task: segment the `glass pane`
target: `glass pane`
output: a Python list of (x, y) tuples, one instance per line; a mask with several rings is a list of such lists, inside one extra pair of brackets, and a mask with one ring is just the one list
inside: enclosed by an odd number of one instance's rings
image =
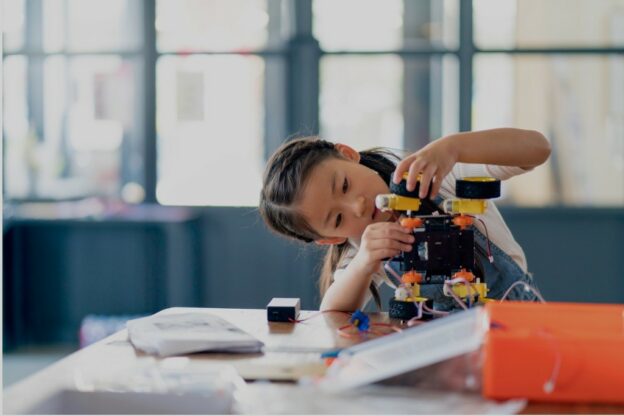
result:
[(66, 34), (65, 29), (66, 4), (65, 0), (47, 0), (42, 2), (43, 14), (43, 47), (46, 52), (54, 52), (61, 51), (64, 47)]
[(607, 47), (624, 45), (624, 0), (521, 0), (473, 0), (475, 41), (477, 46), (483, 48), (546, 47)]
[(383, 1), (375, 0), (313, 0), (313, 33), (320, 43), (322, 49), (330, 51), (335, 50), (391, 50), (406, 47), (420, 47), (439, 46), (453, 47), (457, 46), (458, 26), (458, 0), (433, 1), (427, 0), (387, 0)]
[(3, 49), (7, 52), (11, 52), (20, 49), (24, 47), (25, 17), (25, 0), (2, 0), (2, 21)]
[(445, 55), (441, 60), (441, 66), (438, 70), (440, 81), (440, 100), (432, 104), (432, 108), (439, 108), (440, 119), (440, 131), (432, 130), (431, 138), (442, 137), (459, 131), (459, 62), (457, 56), (453, 55)]
[(545, 205), (549, 204), (619, 206), (624, 204), (624, 58), (620, 56), (545, 56), (541, 55), (519, 56), (497, 54), (478, 56), (475, 63), (475, 85), (473, 127), (479, 129), (507, 126), (534, 129), (543, 133), (551, 140), (552, 154), (550, 160), (544, 165), (527, 174), (512, 179), (504, 187), (504, 202), (520, 205)]
[(133, 88), (137, 70), (130, 62), (115, 56), (73, 58), (70, 62), (63, 56), (53, 56), (45, 59), (43, 66), (43, 90), (33, 91), (43, 103), (43, 125), (36, 128), (29, 120), (27, 101), (27, 61), (22, 57), (6, 57), (4, 78), (5, 98), (4, 112), (5, 120), (5, 171), (6, 195), (10, 198), (39, 198), (60, 199), (94, 195), (109, 196), (119, 194), (122, 166), (122, 146), (125, 152), (127, 176), (131, 177), (133, 153), (132, 146), (136, 130), (134, 115), (135, 97)]
[(403, 27), (403, 0), (382, 1), (372, 0), (343, 0), (338, 2), (329, 0), (313, 0), (313, 33), (320, 43), (322, 48), (326, 50), (354, 49), (365, 50), (387, 50), (396, 49), (402, 47)]
[(399, 57), (392, 55), (385, 56), (327, 56), (322, 58), (320, 68), (320, 125), (321, 135), (328, 140), (346, 143), (359, 150), (377, 146), (396, 148), (403, 148), (403, 118), (402, 105), (403, 83), (403, 63)]
[[(122, 49), (135, 49), (140, 47), (140, 24), (139, 11), (140, 2), (133, 0), (67, 0), (67, 48), (74, 51), (96, 51)], [(57, 11), (48, 19), (57, 19)], [(54, 30), (56, 26), (52, 21), (48, 26)], [(57, 7), (62, 7), (62, 3), (57, 3)]]
[[(123, 166), (125, 171), (132, 170), (132, 143), (136, 134), (135, 101), (134, 83), (137, 76), (135, 64), (117, 56), (75, 57), (69, 63), (69, 85), (64, 84), (64, 65), (63, 58), (49, 58), (46, 64), (46, 84), (45, 107), (46, 115), (50, 114), (50, 120), (46, 122), (46, 141), (64, 153), (58, 156), (65, 162), (65, 172), (59, 176), (74, 185), (78, 194), (118, 195), (122, 180), (122, 148), (130, 160)], [(59, 100), (67, 102), (67, 114), (63, 113), (57, 109)], [(55, 145), (61, 141), (61, 137), (65, 137), (64, 144)], [(65, 85), (65, 88), (59, 88), (56, 84)]]
[(258, 203), (264, 160), (263, 129), (264, 111), (263, 103), (264, 61), (255, 56), (191, 56), (184, 57), (164, 56), (157, 63), (158, 182), (157, 187), (157, 199), (161, 204), (184, 205), (231, 205), (254, 206)]
[(156, 23), (158, 49), (162, 51), (176, 51), (180, 52), (222, 50), (233, 50), (242, 51), (261, 48), (267, 44), (269, 20), (269, 15), (267, 11), (267, 0), (157, 0)]
[(26, 98), (27, 90), (27, 81), (26, 77), (27, 59), (22, 56), (10, 56), (4, 58), (3, 67), (3, 129), (4, 151), (4, 192), (8, 198), (14, 197), (25, 198), (33, 192), (31, 179), (34, 173), (34, 166), (28, 162), (34, 151), (37, 141), (35, 131), (29, 131), (28, 110)]

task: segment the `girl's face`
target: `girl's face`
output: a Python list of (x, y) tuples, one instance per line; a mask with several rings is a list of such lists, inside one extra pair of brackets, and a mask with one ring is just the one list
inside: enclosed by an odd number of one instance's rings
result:
[(381, 211), (375, 207), (375, 197), (379, 194), (389, 193), (388, 186), (377, 172), (359, 163), (359, 154), (355, 153), (346, 154), (347, 159), (329, 158), (312, 169), (304, 187), (297, 207), (313, 229), (324, 238), (316, 242), (334, 244), (342, 242), (348, 238), (359, 242), (366, 227), (372, 223), (390, 220), (391, 213)]

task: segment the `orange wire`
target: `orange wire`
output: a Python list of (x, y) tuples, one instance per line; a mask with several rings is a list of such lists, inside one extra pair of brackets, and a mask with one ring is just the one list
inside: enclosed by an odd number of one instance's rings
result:
[[(371, 334), (379, 336), (387, 335), (393, 332), (401, 332), (402, 329), (394, 325), (387, 323), (372, 323), (371, 327), (377, 326), (378, 327), (385, 327), (393, 329), (391, 332), (380, 332), (371, 330), (361, 331), (358, 330), (356, 333), (350, 333), (346, 331), (349, 328), (357, 328), (353, 323), (349, 323), (338, 328), (337, 329), (338, 334), (344, 337), (353, 338), (357, 338), (362, 336), (362, 334)], [(296, 323), (305, 323), (304, 321), (314, 318), (324, 313), (339, 312), (350, 316), (354, 314), (352, 313), (339, 310), (326, 310), (317, 312), (303, 319), (295, 319), (289, 318), (289, 322)]]
[(354, 333), (350, 333), (345, 330), (351, 328), (357, 328), (355, 325), (350, 323), (341, 327), (337, 329), (338, 334), (344, 337), (351, 338), (358, 338), (363, 336), (361, 335), (366, 335), (370, 334), (378, 336), (382, 336), (387, 335), (393, 332), (402, 332), (402, 329), (391, 324), (385, 323), (374, 323), (370, 326), (389, 327), (394, 331), (388, 332), (383, 332), (375, 331), (371, 329), (364, 331), (358, 331)]

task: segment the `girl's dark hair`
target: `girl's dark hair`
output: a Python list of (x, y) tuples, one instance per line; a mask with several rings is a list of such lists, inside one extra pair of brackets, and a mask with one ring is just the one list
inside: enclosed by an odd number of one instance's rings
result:
[[(323, 237), (316, 233), (301, 214), (294, 209), (294, 204), (300, 196), (301, 192), (312, 169), (320, 163), (330, 158), (344, 158), (332, 143), (321, 139), (316, 136), (311, 136), (292, 140), (285, 143), (274, 153), (268, 162), (263, 177), (263, 183), (259, 205), (260, 214), (270, 229), (277, 233), (300, 241), (311, 242)], [(376, 148), (360, 152), (360, 164), (376, 171), (386, 183), (390, 183), (391, 176), (399, 160), (398, 156), (383, 148)], [(329, 246), (323, 264), (319, 281), (320, 292), (322, 297), (333, 281), (333, 275), (346, 253), (349, 246), (348, 242)], [(372, 281), (370, 288), (377, 307), (382, 308), (378, 288)], [(437, 208), (433, 202), (428, 201), (427, 207), (433, 210)]]

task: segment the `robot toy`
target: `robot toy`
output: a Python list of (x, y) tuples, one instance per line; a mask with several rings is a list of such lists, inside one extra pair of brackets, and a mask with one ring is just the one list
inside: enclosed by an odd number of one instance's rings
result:
[(488, 302), (486, 282), (475, 276), (475, 247), (473, 225), (476, 215), (485, 213), (488, 199), (500, 197), (500, 181), (490, 177), (468, 177), (456, 180), (456, 199), (446, 199), (442, 205), (443, 214), (422, 215), (421, 208), (422, 201), (418, 198), (420, 178), (413, 192), (406, 189), (406, 173), (399, 184), (390, 183), (391, 194), (377, 195), (376, 207), (383, 211), (393, 211), (400, 214), (400, 225), (410, 229), (415, 238), (411, 251), (401, 253), (388, 261), (399, 264), (401, 275), (386, 264), (386, 269), (399, 281), (394, 296), (390, 301), (389, 316), (400, 320), (420, 319), (429, 319), (437, 315), (432, 300), (421, 296), (421, 286), (431, 284), (442, 284), (444, 294), (453, 298), (463, 306)]

